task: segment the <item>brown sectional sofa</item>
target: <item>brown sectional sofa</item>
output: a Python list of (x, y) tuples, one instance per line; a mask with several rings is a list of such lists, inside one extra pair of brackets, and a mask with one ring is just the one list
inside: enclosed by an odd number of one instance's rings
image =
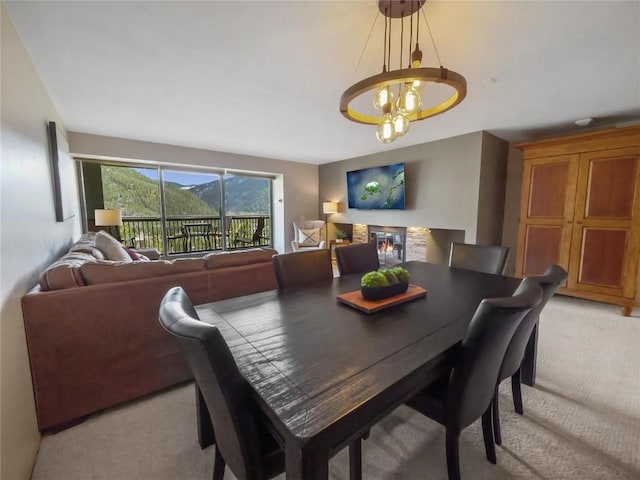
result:
[(200, 258), (142, 261), (127, 263), (105, 261), (102, 252), (94, 247), (93, 234), (85, 234), (61, 260), (51, 265), (41, 276), (40, 284), (22, 298), (22, 303), (39, 427), (41, 431), (63, 428), (75, 423), (87, 415), (160, 390), (190, 379), (191, 375), (172, 340), (160, 327), (157, 317), (160, 300), (170, 287), (178, 285), (183, 287), (195, 305), (277, 288), (272, 262), (273, 249), (261, 248), (231, 252), (212, 253)]

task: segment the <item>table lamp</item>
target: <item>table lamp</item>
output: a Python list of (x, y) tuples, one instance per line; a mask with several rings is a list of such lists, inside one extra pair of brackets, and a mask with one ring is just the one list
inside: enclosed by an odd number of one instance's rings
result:
[(323, 212), (325, 215), (325, 229), (326, 241), (327, 245), (329, 244), (328, 237), (328, 215), (333, 214), (338, 212), (338, 206), (337, 202), (328, 201), (323, 203)]
[[(121, 210), (117, 209), (95, 209), (94, 213), (95, 215), (95, 226), (107, 226), (109, 230), (109, 234), (113, 236), (111, 229), (112, 225), (117, 227), (122, 225), (122, 214)], [(115, 237), (119, 240), (119, 233), (116, 227), (116, 233)]]

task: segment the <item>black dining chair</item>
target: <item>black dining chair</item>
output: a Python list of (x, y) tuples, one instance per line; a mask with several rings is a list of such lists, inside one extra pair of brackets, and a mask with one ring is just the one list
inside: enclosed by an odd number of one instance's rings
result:
[(493, 430), (495, 443), (501, 445), (502, 441), (499, 414), (498, 388), (500, 383), (511, 376), (512, 392), (515, 411), (519, 414), (523, 415), (523, 408), (521, 388), (521, 366), (529, 340), (542, 310), (557, 289), (567, 279), (567, 272), (561, 267), (557, 265), (550, 265), (541, 276), (529, 277), (530, 280), (535, 281), (540, 285), (543, 295), (541, 302), (530, 310), (516, 331), (507, 349), (499, 374), (492, 405)]
[(334, 248), (335, 254), (338, 269), (340, 276), (356, 273), (366, 272), (379, 269), (380, 265), (376, 243), (369, 242), (367, 243), (353, 244)]
[(276, 278), (280, 289), (285, 288), (309, 285), (315, 283), (332, 281), (333, 273), (330, 257), (329, 249), (318, 249), (309, 251), (278, 254), (273, 256), (273, 262)]
[[(285, 471), (285, 455), (282, 449), (267, 429), (258, 407), (250, 394), (250, 386), (242, 375), (226, 342), (216, 326), (201, 321), (182, 287), (173, 287), (166, 293), (160, 305), (159, 320), (163, 328), (174, 337), (186, 358), (201, 392), (212, 421), (216, 439), (216, 446), (213, 473), (213, 480), (223, 480), (226, 464), (236, 477), (242, 480), (259, 480), (272, 478)], [(350, 443), (351, 480), (361, 480), (361, 439)]]
[(456, 242), (452, 242), (450, 250), (449, 263), (449, 267), (461, 268), (481, 272), (495, 274), (502, 274), (509, 254), (509, 247), (505, 246), (490, 246), (469, 244)]
[(509, 343), (520, 323), (530, 309), (539, 303), (542, 297), (541, 289), (535, 280), (524, 279), (511, 297), (489, 298), (482, 300), (475, 312), (456, 354), (451, 370), (407, 402), (408, 406), (441, 424), (446, 427), (446, 452), (448, 476), (449, 480), (460, 480), (459, 453), (459, 436), (462, 430), (481, 417), (485, 451), (488, 460), (492, 463), (496, 463), (495, 447), (493, 441), (491, 417), (491, 404), (499, 371)]

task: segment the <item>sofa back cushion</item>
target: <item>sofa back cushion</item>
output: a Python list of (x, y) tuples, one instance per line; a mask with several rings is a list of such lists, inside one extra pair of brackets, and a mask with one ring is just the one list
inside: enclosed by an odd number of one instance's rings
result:
[(117, 282), (123, 282), (147, 278), (177, 274), (187, 273), (205, 270), (203, 258), (185, 258), (171, 261), (165, 260), (123, 262), (103, 261), (96, 261), (92, 263), (88, 263), (80, 267), (80, 272), (84, 281), (88, 285), (92, 285)]
[(80, 271), (80, 267), (85, 264), (97, 261), (95, 257), (88, 253), (79, 251), (74, 251), (67, 254), (52, 264), (41, 274), (39, 282), (40, 287), (43, 291), (54, 290), (76, 287), (86, 285)]
[(213, 269), (245, 265), (264, 262), (272, 263), (272, 256), (278, 252), (270, 248), (257, 248), (244, 250), (223, 252), (218, 252), (209, 254), (204, 257), (205, 264), (207, 269)]
[(171, 274), (171, 262), (163, 260), (143, 262), (127, 262), (97, 261), (93, 263), (86, 263), (80, 267), (81, 274), (86, 284), (91, 285), (116, 282), (120, 282), (167, 275)]

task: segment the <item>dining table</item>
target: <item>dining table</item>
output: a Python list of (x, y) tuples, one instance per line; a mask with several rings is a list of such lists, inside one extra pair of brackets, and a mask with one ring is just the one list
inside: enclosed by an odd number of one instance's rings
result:
[[(371, 313), (367, 313), (337, 300), (338, 295), (359, 290), (361, 274), (343, 276), (324, 283), (258, 293), (196, 306), (200, 320), (216, 325), (227, 342), (271, 432), (285, 451), (287, 479), (327, 479), (329, 457), (366, 433), (380, 420), (450, 369), (458, 346), (477, 307), (483, 298), (511, 295), (520, 283), (520, 279), (416, 261), (400, 264), (410, 273), (410, 283), (426, 289), (426, 296)], [(214, 441), (214, 434), (206, 407), (196, 385), (199, 440), (203, 448)], [(522, 368), (524, 382), (530, 384), (535, 381), (536, 330), (532, 336)]]

